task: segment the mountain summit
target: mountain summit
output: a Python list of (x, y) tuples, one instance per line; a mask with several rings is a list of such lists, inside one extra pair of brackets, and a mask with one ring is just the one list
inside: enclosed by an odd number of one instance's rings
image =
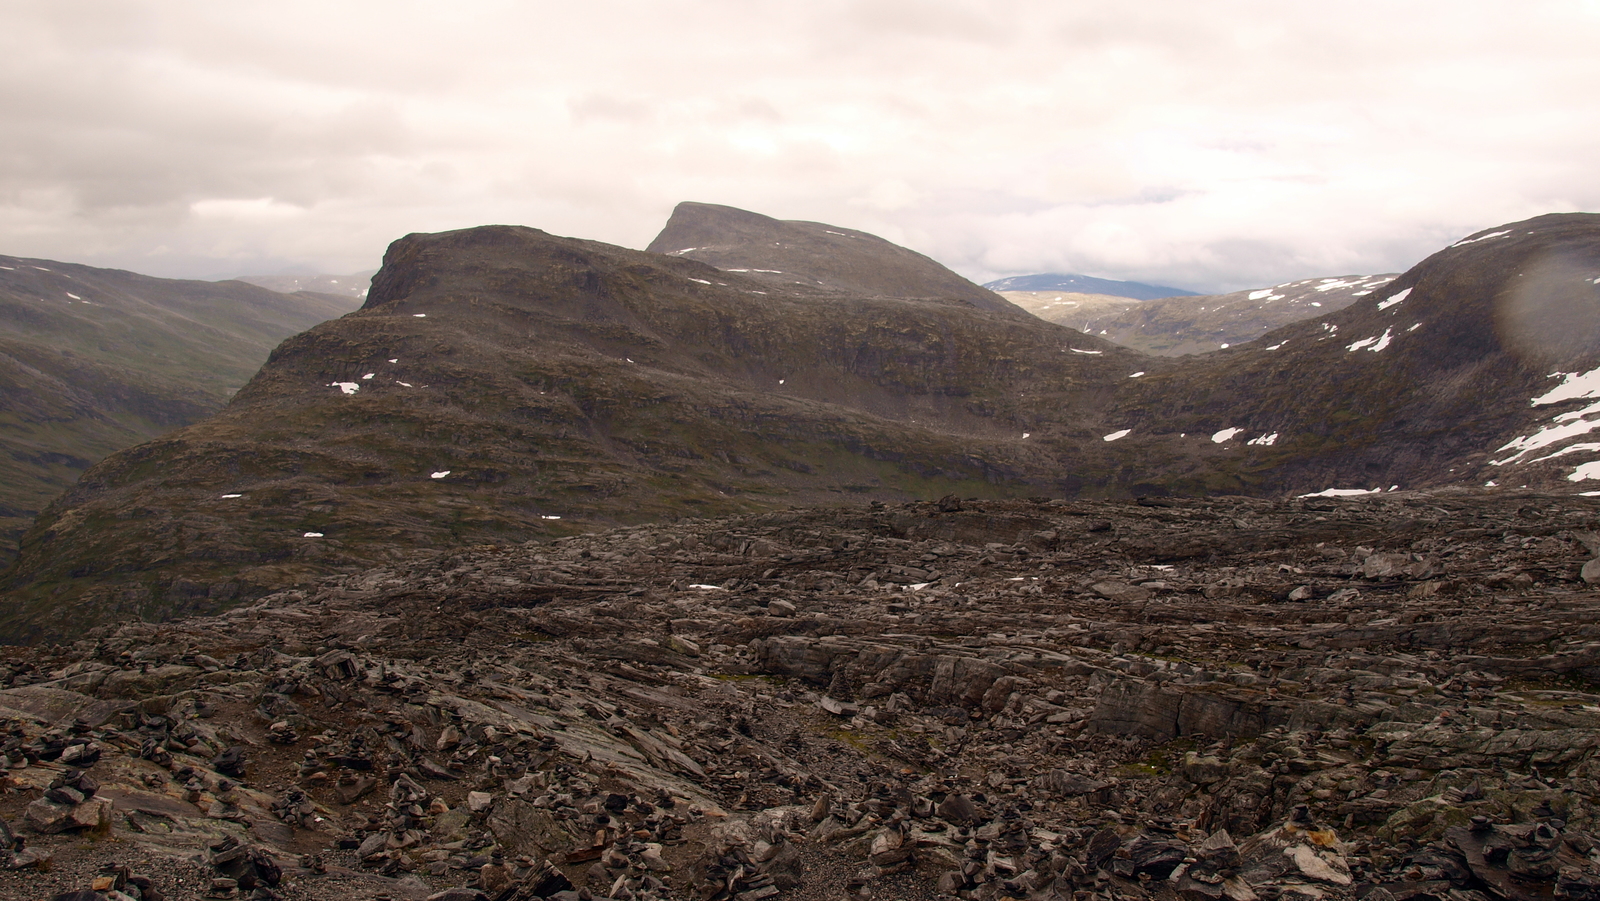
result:
[(680, 202), (662, 231), (646, 248), (649, 252), (689, 258), (791, 290), (813, 289), (859, 296), (910, 297), (961, 301), (980, 309), (1014, 311), (1018, 308), (991, 291), (974, 284), (927, 257), (862, 231), (807, 221), (784, 221), (731, 207), (704, 203)]

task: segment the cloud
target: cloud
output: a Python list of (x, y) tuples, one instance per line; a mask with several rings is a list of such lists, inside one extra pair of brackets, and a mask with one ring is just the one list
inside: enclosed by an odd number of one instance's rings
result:
[(1220, 291), (1315, 275), (1402, 269), (1457, 236), (1543, 211), (1600, 208), (1594, 122), (1600, 17), (1594, 4), (1557, 1), (1514, 9), (1487, 2), (1284, 4), (1237, 0), (1200, 4), (1155, 0), (1130, 9), (1029, 0), (832, 0), (786, 5), (715, 0), (685, 5), (372, 2), (254, 6), (174, 0), (104, 4), (66, 0), (11, 9), (0, 47), (0, 251), (171, 274), (208, 274), (268, 263), (344, 272), (374, 266), (388, 241), (407, 233), (508, 221), (638, 247), (648, 242), (678, 200), (697, 199), (866, 229), (906, 243), (975, 278), (1057, 269)]

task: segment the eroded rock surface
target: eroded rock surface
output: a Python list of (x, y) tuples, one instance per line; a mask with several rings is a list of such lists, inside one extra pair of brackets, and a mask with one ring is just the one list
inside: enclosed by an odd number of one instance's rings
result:
[(633, 528), (548, 542), (429, 555), (265, 599), (219, 617), (105, 629), (70, 646), (16, 649), (4, 664), (0, 897), (199, 898), (874, 898), (1468, 901), (1594, 898), (1600, 883), (1597, 844), (1600, 630), (1596, 596), (1581, 576), (1600, 503), (1580, 496), (1404, 492), (1356, 499), (953, 502), (801, 511)]

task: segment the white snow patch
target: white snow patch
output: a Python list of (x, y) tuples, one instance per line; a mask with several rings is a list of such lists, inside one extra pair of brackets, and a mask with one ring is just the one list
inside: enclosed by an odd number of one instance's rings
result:
[(1561, 384), (1544, 394), (1532, 399), (1532, 405), (1537, 406), (1558, 403), (1567, 400), (1600, 398), (1600, 367), (1585, 373), (1552, 373), (1550, 377), (1562, 376), (1563, 380)]
[(848, 237), (849, 235), (840, 232), (829, 230), (824, 230), (829, 234)]
[(1273, 345), (1269, 346), (1265, 349), (1270, 350), (1276, 350), (1281, 348), (1285, 344), (1283, 343)]
[(1069, 348), (1072, 352), (1081, 354), (1092, 355), (1099, 355), (1103, 353), (1103, 351), (1074, 348)]
[(1421, 326), (1420, 321), (1407, 328), (1407, 333), (1412, 332)]
[(1344, 489), (1330, 488), (1319, 492), (1299, 495), (1298, 498), (1321, 497), (1347, 497), (1378, 493), (1382, 492), (1381, 488), (1367, 489)]
[(83, 299), (79, 296), (70, 292), (66, 292), (66, 296), (74, 300), (80, 300)]
[(1103, 436), (1103, 440), (1107, 442), (1115, 441), (1127, 436), (1127, 435), (1131, 433), (1131, 429), (1124, 429), (1113, 432), (1107, 435)]
[(1459, 247), (1469, 244), (1505, 236), (1510, 234), (1511, 230), (1502, 230), (1487, 234), (1474, 238), (1467, 238), (1452, 244), (1451, 247)]
[(1484, 483), (1484, 487), (1497, 487), (1497, 482), (1494, 480), (1489, 480)]
[(1581, 465), (1574, 470), (1575, 471), (1566, 477), (1570, 481), (1579, 481), (1591, 479), (1600, 479), (1600, 461), (1592, 461)]
[(779, 379), (777, 384), (781, 385), (785, 384), (786, 380), (784, 379)]
[(1248, 441), (1247, 444), (1257, 446), (1273, 446), (1279, 437), (1279, 433), (1272, 433)]
[(308, 538), (317, 538), (324, 537), (324, 533), (311, 531), (309, 531), (304, 533), (303, 537)]
[(1230, 344), (1226, 343), (1222, 343), (1221, 345), (1220, 343), (1220, 349), (1225, 349), (1229, 348)]
[(701, 279), (694, 278), (690, 278), (689, 281), (690, 281), (706, 285), (710, 285), (712, 283), (710, 281)]
[(414, 318), (426, 318), (427, 314), (425, 313), (420, 313), (416, 314), (412, 314)]
[(682, 254), (691, 252), (700, 248), (695, 247), (691, 247), (683, 249), (669, 252), (669, 254)]
[(1406, 299), (1413, 289), (1409, 287), (1398, 292), (1377, 304), (1377, 309), (1383, 310), (1400, 303)]
[(541, 519), (546, 520), (560, 520), (562, 516), (556, 515), (541, 515)]
[(1273, 289), (1270, 288), (1254, 291), (1247, 295), (1247, 299), (1252, 301), (1261, 300), (1270, 297), (1273, 293)]
[(354, 395), (359, 391), (360, 385), (355, 382), (337, 382), (329, 384), (330, 387), (338, 387), (346, 395)]
[(1314, 307), (1319, 307), (1319, 308), (1323, 305), (1319, 302), (1311, 302), (1310, 305)]
[(44, 271), (49, 272), (54, 271), (44, 267), (33, 266), (31, 267), (39, 271)]
[(1392, 340), (1392, 329), (1386, 329), (1382, 335), (1359, 340), (1353, 343), (1347, 347), (1347, 352), (1353, 352), (1361, 349), (1365, 349), (1371, 352), (1379, 352), (1388, 347)]
[(361, 376), (362, 380), (370, 380), (375, 377), (375, 373), (368, 373)]
[(230, 493), (228, 494), (221, 495), (221, 498), (230, 499), (241, 498), (243, 494), (237, 493)]
[(441, 471), (436, 471), (431, 473), (430, 478), (435, 479), (442, 479), (451, 474), (451, 470), (445, 470)]
[(1554, 452), (1528, 461), (1532, 463), (1541, 462), (1572, 453), (1600, 451), (1600, 443), (1592, 442), (1581, 442), (1561, 449)]
[(415, 387), (410, 383), (402, 381), (396, 380), (396, 384), (398, 384), (408, 388)]
[(15, 271), (15, 267), (4, 266), (0, 266), (0, 269), (11, 271)]
[(1141, 371), (1130, 374), (1129, 378), (1136, 378), (1144, 376), (1147, 372)]
[(388, 359), (387, 362), (391, 364), (395, 364), (399, 361), (396, 357), (395, 359)]
[(1215, 433), (1211, 436), (1211, 440), (1215, 443), (1224, 443), (1231, 440), (1236, 436), (1244, 431), (1242, 428), (1226, 428)]
[(1029, 438), (1032, 434), (1028, 432), (1024, 432), (1023, 434), (1022, 432), (1022, 438), (1025, 439)]
[[(1588, 433), (1600, 428), (1600, 420), (1578, 420), (1562, 425), (1544, 427), (1530, 436), (1519, 437), (1497, 449), (1497, 451), (1516, 450), (1513, 455), (1502, 460), (1490, 460), (1491, 465), (1500, 466), (1518, 462), (1529, 453)], [(1600, 412), (1600, 404), (1598, 404), (1583, 412)]]
[(706, 590), (728, 590), (721, 586), (706, 584), (700, 584), (692, 584), (688, 587), (695, 589)]

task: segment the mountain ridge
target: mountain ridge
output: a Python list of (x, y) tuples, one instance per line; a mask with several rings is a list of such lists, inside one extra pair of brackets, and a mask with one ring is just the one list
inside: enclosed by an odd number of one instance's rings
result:
[[(1570, 214), (1533, 219), (1443, 250), (1351, 307), (1218, 353), (1178, 359), (1146, 356), (1004, 306), (927, 293), (949, 270), (913, 272), (904, 296), (852, 294), (826, 281), (873, 269), (880, 245), (853, 238), (784, 252), (783, 265), (754, 266), (753, 249), (794, 234), (794, 224), (752, 215), (725, 244), (727, 270), (685, 255), (642, 252), (505, 225), (405, 237), (392, 244), (363, 309), (285, 341), (220, 416), (105, 460), (40, 517), (4, 580), (12, 601), (0, 621), (8, 635), (37, 639), (65, 608), (79, 619), (160, 618), (219, 608), (324, 573), (357, 569), (410, 547), (497, 543), (563, 535), (623, 522), (741, 512), (848, 498), (912, 501), (945, 495), (1004, 497), (1316, 493), (1324, 488), (1423, 487), (1479, 482), (1493, 447), (1529, 436), (1564, 405), (1533, 406), (1552, 365), (1578, 370), (1600, 364), (1600, 344), (1561, 319), (1592, 309), (1594, 285), (1563, 269), (1544, 293), (1567, 304), (1532, 303), (1520, 318), (1565, 341), (1562, 352), (1525, 359), (1500, 341), (1500, 299), (1544, 256), (1588, 260), (1600, 249), (1600, 216)], [(1577, 455), (1516, 464), (1519, 479), (1572, 491)], [(884, 259), (905, 266), (926, 257), (887, 251)]]

